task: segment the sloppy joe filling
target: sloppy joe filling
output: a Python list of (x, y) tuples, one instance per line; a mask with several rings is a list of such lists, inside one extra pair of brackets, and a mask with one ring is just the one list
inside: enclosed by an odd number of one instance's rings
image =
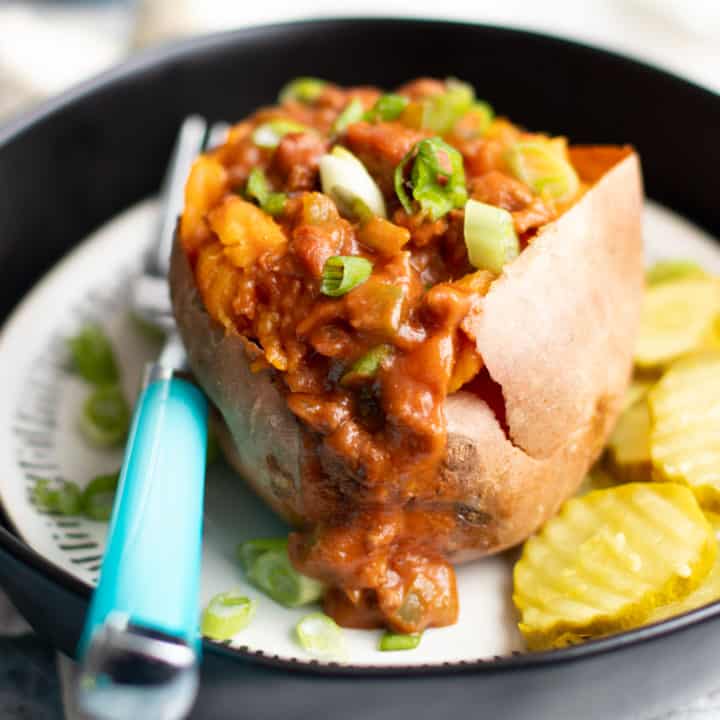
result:
[[(207, 312), (230, 333), (242, 334), (264, 351), (252, 370), (280, 376), (289, 408), (303, 427), (306, 448), (301, 489), (303, 528), (290, 537), (291, 559), (299, 571), (328, 583), (324, 609), (342, 625), (361, 627), (385, 626), (404, 633), (455, 623), (458, 611), (454, 572), (443, 552), (458, 532), (457, 512), (437, 505), (441, 466), (447, 447), (444, 399), (461, 388), (483, 392), (483, 361), (463, 321), (475, 311), (498, 271), (471, 265), (465, 234), (465, 203), (468, 198), (508, 212), (521, 250), (582, 191), (557, 187), (557, 178), (546, 179), (550, 192), (510, 155), (519, 147), (540, 145), (570, 166), (563, 140), (527, 133), (472, 98), (470, 88), (457, 81), (419, 79), (388, 95), (375, 88), (342, 88), (326, 83), (311, 97), (286, 92), (280, 105), (261, 109), (231, 129), (226, 143), (197, 158), (188, 182), (180, 235)], [(350, 162), (361, 162), (384, 202), (384, 213), (374, 212), (370, 200), (352, 194), (353, 187), (325, 193), (318, 167), (337, 145), (352, 153)], [(342, 272), (356, 276), (348, 289), (330, 287)]]

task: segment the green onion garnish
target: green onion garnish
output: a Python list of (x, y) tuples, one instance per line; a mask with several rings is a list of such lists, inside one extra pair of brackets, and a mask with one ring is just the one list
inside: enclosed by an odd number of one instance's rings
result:
[(309, 614), (301, 619), (296, 626), (297, 639), (301, 647), (308, 652), (316, 656), (342, 658), (346, 653), (344, 640), (341, 629), (332, 619), (323, 613), (318, 612)]
[(391, 121), (397, 119), (402, 113), (407, 106), (409, 102), (407, 98), (403, 96), (395, 94), (383, 94), (376, 102), (370, 110), (365, 113), (364, 117), (368, 122), (383, 121)]
[(451, 130), (454, 125), (471, 106), (475, 97), (473, 88), (468, 84), (452, 78), (446, 81), (446, 92), (431, 96), (422, 101), (421, 128), (444, 134)]
[(88, 397), (83, 406), (79, 424), (80, 430), (90, 444), (100, 447), (110, 447), (122, 444), (126, 436), (130, 422), (130, 410), (121, 388), (117, 385), (98, 386)]
[(265, 174), (262, 168), (256, 167), (251, 172), (248, 178), (246, 189), (246, 195), (251, 198), (256, 200), (261, 208), (269, 214), (275, 216), (283, 213), (287, 200), (287, 194), (280, 192), (275, 192), (271, 190)]
[(287, 538), (261, 538), (247, 541), (240, 544), (237, 549), (237, 554), (242, 568), (247, 573), (259, 557), (266, 552), (270, 551), (281, 552), (287, 552), (288, 543)]
[(284, 136), (291, 133), (300, 133), (305, 132), (309, 129), (301, 124), (291, 120), (277, 119), (262, 124), (255, 128), (252, 134), (252, 141), (257, 146), (266, 149), (273, 149), (277, 147)]
[(36, 505), (43, 510), (50, 512), (57, 512), (57, 497), (58, 491), (54, 490), (49, 487), (50, 481), (46, 479), (38, 479), (35, 484), (31, 492), (31, 497)]
[(348, 150), (340, 146), (335, 146), (331, 153), (320, 157), (319, 166), (322, 191), (331, 198), (341, 214), (353, 220), (365, 220), (368, 216), (375, 215), (386, 218), (386, 210), (383, 196), (378, 186), (361, 161)]
[(462, 136), (470, 138), (484, 135), (494, 120), (495, 114), (491, 105), (484, 101), (475, 101), (468, 110), (455, 124), (454, 131)]
[(393, 347), (388, 344), (383, 344), (373, 348), (354, 362), (346, 373), (340, 378), (340, 384), (344, 386), (354, 385), (357, 382), (365, 381), (374, 378), (384, 360), (392, 355), (393, 351)]
[(71, 516), (79, 514), (82, 510), (82, 499), (81, 492), (77, 484), (69, 481), (65, 481), (62, 487), (58, 492), (57, 499), (57, 509), (62, 515)]
[(32, 491), (32, 497), (36, 505), (43, 510), (69, 516), (80, 514), (81, 510), (81, 493), (79, 487), (75, 483), (67, 481), (63, 482), (59, 488), (49, 488), (50, 482), (45, 479), (39, 479), (36, 483)]
[(348, 105), (338, 116), (333, 125), (332, 130), (334, 134), (340, 134), (344, 132), (350, 124), (357, 122), (363, 119), (364, 113), (364, 109), (361, 101), (355, 97)]
[(508, 149), (505, 156), (508, 165), (515, 176), (533, 190), (536, 194), (547, 195), (560, 202), (566, 202), (571, 200), (579, 190), (580, 182), (576, 172), (572, 166), (549, 142), (535, 141), (519, 142)]
[(646, 277), (646, 281), (648, 285), (655, 285), (676, 280), (685, 279), (706, 278), (707, 274), (699, 264), (690, 260), (668, 259), (657, 262), (647, 270)]
[(291, 81), (283, 87), (279, 94), (279, 101), (283, 103), (290, 100), (293, 100), (305, 103), (312, 103), (318, 98), (327, 84), (327, 81), (312, 77), (300, 77)]
[(93, 324), (87, 324), (78, 334), (68, 340), (68, 343), (74, 366), (79, 374), (87, 381), (94, 384), (112, 384), (117, 382), (119, 378), (118, 368), (110, 341), (100, 326)]
[(365, 282), (371, 276), (373, 265), (367, 258), (352, 256), (332, 256), (325, 262), (322, 273), (321, 292), (325, 295), (336, 297), (344, 295), (354, 288)]
[(405, 634), (399, 634), (387, 632), (381, 637), (378, 647), (380, 651), (402, 651), (415, 649), (419, 646), (422, 635), (421, 633)]
[(108, 474), (100, 475), (93, 478), (83, 491), (80, 500), (82, 513), (92, 520), (103, 522), (109, 521), (111, 515), (119, 478), (119, 472)]
[(32, 497), (37, 506), (48, 512), (58, 513), (67, 516), (73, 516), (84, 515), (93, 520), (106, 521), (110, 518), (119, 473), (100, 476), (93, 479), (82, 492), (76, 483), (65, 481), (57, 488), (51, 488), (48, 480), (44, 479), (38, 480), (32, 491)]
[(465, 205), (464, 237), (470, 262), (475, 268), (488, 270), (496, 274), (500, 273), (504, 265), (517, 257), (519, 253), (519, 242), (514, 226), (512, 215), (506, 210), (471, 199)]
[(249, 581), (275, 601), (287, 607), (296, 607), (315, 602), (321, 598), (325, 590), (325, 586), (321, 583), (297, 572), (291, 564), (286, 548), (274, 550), (267, 550), (259, 554), (250, 564), (246, 571), (246, 575)]
[[(431, 220), (436, 220), (454, 208), (463, 207), (467, 199), (467, 194), (462, 156), (457, 150), (437, 137), (422, 140), (413, 147), (396, 168), (394, 178), (396, 192), (404, 208), (410, 215), (413, 211), (412, 198), (419, 203), (421, 210), (427, 213)], [(406, 176), (406, 168), (412, 162), (409, 180)]]
[(212, 598), (202, 615), (201, 622), (201, 634), (213, 640), (222, 642), (230, 639), (249, 625), (255, 613), (256, 603), (247, 597), (231, 591), (218, 594)]

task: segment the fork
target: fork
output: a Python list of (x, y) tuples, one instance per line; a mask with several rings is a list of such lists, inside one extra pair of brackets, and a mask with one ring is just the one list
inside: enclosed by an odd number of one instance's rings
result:
[(78, 695), (80, 707), (93, 717), (114, 720), (144, 717), (171, 720), (182, 717), (189, 711), (197, 691), (201, 642), (198, 630), (199, 586), (208, 404), (202, 392), (187, 379), (179, 375), (186, 367), (186, 355), (172, 316), (167, 283), (170, 256), (177, 219), (182, 208), (184, 183), (196, 154), (222, 138), (228, 126), (219, 123), (208, 130), (205, 119), (191, 115), (181, 126), (163, 187), (156, 242), (147, 257), (144, 272), (134, 282), (131, 294), (131, 308), (143, 319), (168, 333), (158, 360), (145, 368), (142, 390), (136, 404), (108, 532), (108, 541), (99, 581), (90, 604), (78, 650), (82, 665)]

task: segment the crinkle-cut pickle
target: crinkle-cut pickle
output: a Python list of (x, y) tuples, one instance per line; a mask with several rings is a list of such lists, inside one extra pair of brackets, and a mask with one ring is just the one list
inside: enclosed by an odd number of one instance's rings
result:
[(663, 376), (648, 396), (653, 424), (651, 435), (651, 456), (656, 478), (688, 485), (704, 508), (720, 512), (720, 351), (707, 351), (677, 362)]
[[(696, 589), (684, 597), (654, 609), (647, 618), (646, 625), (685, 613), (720, 599), (720, 551), (712, 569)], [(720, 541), (720, 515), (712, 512), (706, 512), (705, 514), (713, 529), (717, 540)]]
[(664, 367), (678, 358), (706, 346), (713, 334), (716, 320), (720, 310), (720, 284), (713, 278), (701, 279), (684, 279), (647, 287), (643, 300), (640, 327), (634, 357), (637, 366), (646, 369)]
[(624, 412), (641, 400), (646, 398), (648, 393), (654, 384), (655, 380), (654, 377), (652, 380), (641, 377), (633, 377), (629, 387), (623, 399), (622, 411)]
[(652, 469), (650, 447), (650, 437), (651, 427), (649, 407), (646, 399), (641, 399), (624, 411), (620, 417), (608, 443), (608, 447), (612, 465), (612, 469), (620, 480), (627, 481), (646, 481), (651, 479)]
[(530, 650), (540, 650), (560, 647), (641, 625), (654, 608), (689, 594), (707, 576), (717, 556), (717, 541), (692, 492), (683, 486), (670, 483), (632, 483), (594, 492), (566, 502), (558, 515), (547, 523), (538, 534), (528, 540), (514, 571), (514, 601), (521, 614), (519, 626)]

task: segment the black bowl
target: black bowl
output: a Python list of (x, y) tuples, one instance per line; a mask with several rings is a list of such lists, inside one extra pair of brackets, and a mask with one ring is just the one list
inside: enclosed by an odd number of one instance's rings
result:
[[(417, 75), (457, 75), (473, 83), (481, 96), (523, 125), (569, 136), (575, 142), (634, 143), (642, 156), (648, 194), (720, 237), (719, 166), (720, 97), (666, 73), (617, 55), (558, 39), (518, 31), (454, 23), (362, 19), (279, 25), (202, 38), (147, 54), (51, 102), (0, 131), (0, 316), (4, 318), (35, 280), (91, 230), (131, 204), (157, 190), (177, 127), (185, 115), (198, 111), (211, 119), (237, 119), (258, 105), (272, 101), (279, 85), (294, 75), (316, 75), (344, 83), (371, 83), (391, 87)], [(196, 717), (246, 717), (259, 720), (336, 718), (422, 720), (468, 712), (477, 718), (600, 718), (648, 715), (707, 690), (720, 649), (720, 603), (714, 604), (664, 623), (561, 651), (437, 667), (365, 670), (308, 668), (266, 657), (240, 656), (208, 643)], [(69, 656), (74, 653), (89, 595), (87, 588), (24, 545), (6, 524), (0, 527), (0, 582), (35, 628)]]

